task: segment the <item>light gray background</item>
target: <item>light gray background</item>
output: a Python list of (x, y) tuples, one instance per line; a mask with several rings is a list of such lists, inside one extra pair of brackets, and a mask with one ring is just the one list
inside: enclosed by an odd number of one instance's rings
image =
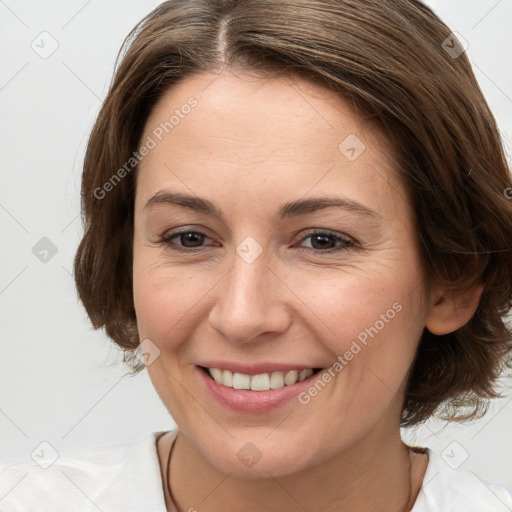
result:
[[(43, 440), (60, 452), (131, 440), (150, 431), (169, 430), (174, 424), (152, 387), (146, 372), (134, 378), (124, 377), (119, 355), (102, 332), (93, 332), (77, 299), (71, 274), (73, 257), (81, 231), (79, 215), (79, 188), (81, 165), (87, 137), (111, 77), (114, 60), (123, 38), (136, 22), (160, 2), (148, 0), (126, 1), (73, 0), (57, 1), (0, 0), (0, 220), (2, 243), (0, 266), (0, 462), (27, 460)], [(512, 0), (441, 0), (430, 3), (453, 29), (470, 44), (467, 50), (482, 88), (496, 116), (510, 154), (512, 130)], [(444, 426), (436, 421), (403, 436), (419, 444), (443, 451), (457, 464), (468, 458), (460, 467), (473, 470), (485, 480), (502, 482), (512, 489), (512, 433), (511, 378), (507, 376), (508, 398), (496, 401), (485, 418), (472, 424)], [(44, 264), (31, 251), (41, 237), (48, 237), (57, 248), (57, 253)], [(55, 52), (44, 60), (30, 45), (42, 52), (50, 50), (54, 40), (59, 44)], [(46, 30), (51, 36), (39, 35)]]

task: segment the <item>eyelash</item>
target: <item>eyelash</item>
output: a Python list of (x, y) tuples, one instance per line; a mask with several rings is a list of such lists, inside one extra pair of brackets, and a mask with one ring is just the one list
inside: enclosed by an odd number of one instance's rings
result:
[[(311, 237), (323, 235), (330, 237), (341, 244), (338, 247), (325, 250), (317, 249), (306, 247), (302, 247), (302, 249), (310, 253), (319, 254), (332, 253), (349, 249), (355, 247), (355, 243), (351, 240), (329, 232), (324, 230), (317, 230), (307, 234), (298, 241), (301, 242)], [(172, 239), (181, 235), (193, 233), (204, 236), (205, 238), (209, 238), (206, 234), (200, 231), (190, 230), (183, 230), (185, 231), (176, 232), (161, 238), (159, 242), (167, 246), (172, 250), (185, 253), (188, 252), (196, 252), (203, 247), (193, 247), (184, 249), (172, 243)]]

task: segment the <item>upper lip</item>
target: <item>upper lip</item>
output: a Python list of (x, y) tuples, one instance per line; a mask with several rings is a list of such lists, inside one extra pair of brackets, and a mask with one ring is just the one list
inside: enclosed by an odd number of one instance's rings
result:
[(239, 373), (249, 375), (255, 375), (267, 373), (271, 373), (281, 371), (285, 372), (293, 370), (298, 370), (298, 371), (311, 368), (311, 369), (320, 368), (319, 366), (315, 366), (310, 363), (303, 364), (301, 363), (283, 363), (269, 362), (251, 363), (243, 362), (245, 363), (222, 361), (206, 361), (197, 365), (207, 368), (216, 368), (222, 370), (228, 370), (234, 373)]

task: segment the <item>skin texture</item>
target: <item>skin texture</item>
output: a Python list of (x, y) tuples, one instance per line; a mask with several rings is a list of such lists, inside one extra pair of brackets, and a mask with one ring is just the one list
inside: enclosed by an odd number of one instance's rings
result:
[[(186, 79), (166, 92), (151, 112), (141, 141), (193, 96), (199, 103), (144, 157), (137, 174), (134, 244), (134, 298), (140, 339), (149, 339), (161, 352), (147, 368), (154, 387), (180, 429), (170, 468), (172, 491), (182, 510), (221, 510), (400, 511), (406, 506), (410, 488), (407, 450), (400, 438), (399, 421), (407, 375), (425, 325), (437, 334), (450, 332), (468, 321), (478, 304), (479, 289), (456, 297), (439, 289), (427, 281), (420, 261), (411, 207), (382, 134), (360, 120), (348, 102), (317, 84), (298, 78), (259, 78), (225, 71), (219, 75), (201, 74)], [(401, 309), (306, 406), (293, 399), (271, 411), (255, 414), (230, 410), (210, 397), (195, 366), (207, 360), (296, 364), (297, 368), (328, 368), (349, 349), (356, 338), (396, 305)], [(375, 215), (333, 207), (281, 220), (277, 212), (284, 202), (324, 196), (349, 198), (374, 211)], [(146, 202), (162, 189), (207, 198), (224, 212), (224, 220), (176, 205), (160, 204), (145, 209)], [(176, 236), (168, 246), (160, 240), (183, 227), (207, 235), (190, 253), (171, 249), (188, 241)], [(310, 233), (315, 228), (353, 241), (354, 245), (329, 254), (324, 251), (340, 244), (332, 237), (324, 247)], [(427, 462), (425, 455), (412, 454), (413, 499), (419, 490)], [(264, 251), (249, 264), (235, 250), (248, 237), (254, 238)], [(246, 443), (254, 444), (262, 458), (247, 468), (236, 455)], [(350, 135), (356, 135), (366, 148), (356, 159), (343, 149), (338, 146)], [(170, 442), (164, 435), (158, 446), (162, 466), (166, 461)]]

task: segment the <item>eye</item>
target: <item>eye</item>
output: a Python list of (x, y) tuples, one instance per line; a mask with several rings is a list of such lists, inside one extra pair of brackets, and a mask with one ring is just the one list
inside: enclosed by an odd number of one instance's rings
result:
[[(303, 237), (300, 242), (310, 239), (310, 247), (302, 247), (304, 250), (316, 253), (330, 253), (348, 249), (355, 246), (354, 242), (350, 239), (324, 230), (316, 230)], [(199, 231), (188, 230), (184, 230), (179, 232), (171, 233), (161, 238), (160, 242), (173, 250), (184, 252), (192, 252), (197, 249), (201, 249), (205, 240), (211, 240), (206, 234)]]
[[(185, 252), (190, 252), (197, 248), (201, 248), (205, 240), (210, 238), (203, 233), (198, 231), (185, 230), (180, 232), (170, 234), (163, 237), (160, 242), (174, 250)], [(178, 245), (172, 240), (176, 239), (179, 243)]]
[(301, 242), (310, 239), (311, 247), (303, 247), (308, 251), (318, 253), (335, 252), (348, 249), (355, 246), (354, 242), (347, 237), (343, 237), (324, 230), (318, 230), (308, 234), (301, 239)]

